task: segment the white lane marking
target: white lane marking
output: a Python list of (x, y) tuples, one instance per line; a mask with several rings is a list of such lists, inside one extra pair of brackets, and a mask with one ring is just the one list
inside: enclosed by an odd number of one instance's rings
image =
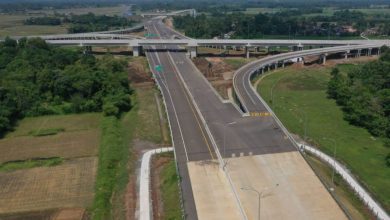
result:
[[(164, 84), (164, 81), (158, 73), (157, 75), (152, 67), (151, 70), (154, 75), (155, 75), (156, 79), (160, 78), (160, 81), (162, 85), (168, 93), (169, 98), (171, 103), (179, 130), (185, 153), (187, 162), (189, 161), (188, 153), (185, 141), (184, 140), (183, 134), (180, 122), (178, 118), (177, 112), (169, 89), (168, 88), (168, 84)], [(153, 58), (153, 54), (155, 54), (156, 57), (158, 61), (159, 64), (160, 62), (157, 51), (153, 53), (145, 53), (147, 54), (145, 55), (149, 56), (152, 63), (157, 64), (157, 63)], [(174, 135), (172, 135), (172, 139), (174, 139)], [(165, 77), (164, 79), (166, 80)], [(154, 46), (153, 48), (155, 48)], [(148, 55), (150, 54), (150, 56)]]

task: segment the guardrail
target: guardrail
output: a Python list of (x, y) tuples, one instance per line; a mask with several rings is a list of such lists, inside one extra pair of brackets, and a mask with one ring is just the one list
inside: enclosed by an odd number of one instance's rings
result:
[(368, 208), (375, 214), (378, 219), (384, 220), (388, 220), (390, 218), (385, 211), (381, 207), (378, 203), (374, 201), (366, 190), (362, 187), (360, 185), (356, 179), (349, 173), (345, 167), (335, 160), (329, 156), (315, 148), (304, 144), (300, 144), (301, 148), (305, 150), (316, 156), (330, 165), (336, 171), (353, 190)]
[[(175, 144), (173, 138), (173, 134), (170, 119), (168, 112), (165, 96), (163, 95), (163, 91), (159, 82), (158, 81), (154, 72), (154, 68), (152, 68), (150, 62), (148, 62), (149, 68), (152, 73), (153, 77), (154, 80), (159, 90), (162, 95), (163, 102), (165, 110), (168, 120), (168, 124), (170, 132), (170, 136), (172, 140), (172, 143), (175, 161), (176, 169), (176, 171), (178, 175), (180, 174), (179, 169), (179, 167), (177, 163), (177, 157), (175, 149)], [(184, 205), (183, 198), (183, 194), (181, 184), (179, 180), (178, 185), (178, 186), (180, 190), (180, 202), (183, 219), (185, 219)]]

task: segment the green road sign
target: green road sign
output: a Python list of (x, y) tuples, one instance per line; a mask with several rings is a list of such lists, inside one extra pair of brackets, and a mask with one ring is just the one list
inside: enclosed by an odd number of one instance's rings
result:
[(157, 35), (153, 33), (146, 33), (143, 35), (147, 38), (153, 37), (157, 37)]
[(161, 72), (163, 69), (161, 65), (156, 65), (155, 68), (156, 71)]

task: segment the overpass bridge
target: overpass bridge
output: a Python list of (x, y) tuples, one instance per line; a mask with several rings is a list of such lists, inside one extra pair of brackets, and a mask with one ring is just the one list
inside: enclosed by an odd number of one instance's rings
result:
[(124, 35), (106, 34), (84, 34), (82, 35), (66, 35), (42, 36), (42, 38), (46, 40), (47, 43), (55, 45), (80, 46), (90, 47), (93, 46), (127, 46), (132, 48), (133, 52), (133, 56), (139, 56), (145, 47), (156, 46), (160, 46), (164, 47), (171, 46), (179, 46), (184, 49), (186, 49), (190, 57), (196, 57), (198, 47), (212, 46), (221, 47), (243, 48), (248, 58), (250, 49), (268, 48), (273, 46), (280, 47), (289, 47), (291, 51), (298, 51), (308, 47), (310, 49), (317, 48), (352, 45), (390, 45), (390, 40), (307, 40), (266, 40), (218, 39), (144, 39), (132, 37)]
[(173, 16), (187, 14), (192, 16), (195, 17), (196, 15), (197, 14), (195, 9), (184, 9), (186, 10), (182, 10), (171, 12), (154, 12), (142, 13), (141, 16), (144, 17), (149, 17), (166, 16)]

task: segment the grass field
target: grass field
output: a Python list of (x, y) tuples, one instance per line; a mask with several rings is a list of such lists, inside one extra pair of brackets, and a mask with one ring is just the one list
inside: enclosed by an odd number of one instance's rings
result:
[(176, 167), (174, 159), (173, 154), (166, 154), (161, 156), (169, 157), (170, 159), (169, 163), (165, 165), (160, 174), (161, 186), (162, 198), (164, 210), (164, 219), (182, 219), (182, 213), (180, 207), (180, 197), (178, 183), (179, 180), (176, 171)]
[[(332, 155), (334, 148), (333, 141), (329, 141), (330, 138), (335, 140), (337, 147), (337, 153), (336, 158), (345, 164), (358, 178), (379, 200), (388, 211), (390, 207), (390, 170), (386, 165), (385, 160), (385, 156), (389, 153), (390, 149), (385, 147), (381, 140), (373, 137), (363, 128), (353, 126), (343, 119), (343, 112), (336, 104), (334, 100), (328, 99), (326, 93), (327, 83), (330, 77), (331, 68), (321, 66), (305, 67), (302, 69), (296, 69), (292, 67), (277, 71), (269, 75), (262, 80), (259, 85), (258, 90), (263, 98), (267, 101), (284, 124), (292, 133), (304, 136), (304, 122), (306, 117), (307, 123), (307, 136), (310, 143), (317, 146), (327, 154)], [(353, 67), (353, 65), (341, 65), (340, 70), (344, 72)], [(274, 102), (271, 101), (271, 89), (273, 86)]]
[(78, 14), (85, 14), (90, 12), (95, 14), (98, 15), (120, 15), (124, 12), (125, 12), (128, 7), (129, 6), (123, 5), (118, 5), (120, 6), (104, 7), (95, 7), (75, 8), (64, 9), (48, 10), (37, 10), (29, 11), (29, 13), (40, 13), (44, 14), (51, 15), (55, 13), (64, 14), (71, 14), (69, 13)]
[(62, 25), (58, 26), (53, 26), (31, 25), (23, 25), (23, 21), (32, 16), (27, 15), (13, 14), (11, 15), (5, 14), (0, 14), (0, 37), (13, 36), (24, 36), (33, 35), (52, 34), (56, 34), (67, 33), (67, 26)]
[[(61, 213), (65, 215), (82, 215), (84, 209), (91, 206), (93, 201), (97, 162), (97, 158), (100, 135), (99, 125), (101, 118), (101, 113), (90, 113), (86, 114), (45, 116), (21, 119), (13, 131), (9, 133), (0, 141), (0, 218), (18, 219), (26, 215), (25, 219), (30, 219), (36, 216), (52, 216)], [(62, 213), (62, 208), (74, 208), (78, 210)], [(57, 210), (55, 212), (49, 211), (53, 209)]]
[(7, 138), (22, 136), (29, 136), (32, 131), (36, 131), (45, 130), (53, 128), (63, 128), (67, 132), (72, 132), (77, 131), (94, 129), (98, 128), (101, 119), (101, 115), (97, 113), (84, 113), (86, 114), (63, 115), (58, 115), (35, 117), (25, 118), (18, 122), (17, 126), (14, 131), (6, 135), (6, 139)]
[[(0, 163), (12, 161), (40, 158), (61, 157), (66, 159), (78, 157), (83, 157), (96, 156), (98, 152), (99, 140), (100, 133), (99, 124), (101, 117), (100, 113), (87, 113), (89, 114), (68, 115), (50, 116), (46, 116), (30, 118), (26, 118), (20, 121), (13, 132), (7, 134), (5, 138), (0, 139)], [(42, 136), (35, 136), (36, 132), (52, 130), (57, 130), (59, 129), (64, 130), (54, 135)]]
[(127, 6), (121, 5), (122, 6), (106, 7), (98, 7), (76, 8), (65, 9), (51, 10), (50, 9), (44, 10), (31, 10), (24, 14), (0, 14), (0, 37), (13, 36), (45, 35), (54, 34), (60, 34), (67, 33), (67, 25), (50, 26), (36, 25), (24, 25), (23, 21), (31, 17), (35, 17), (49, 15), (53, 15), (54, 13), (67, 14), (73, 13), (74, 14), (83, 14), (91, 12), (98, 15), (120, 15), (126, 10)]
[(27, 212), (68, 207), (87, 207), (92, 204), (94, 193), (94, 188), (97, 160), (94, 156), (89, 158), (75, 159), (66, 162), (62, 165), (51, 167), (43, 167), (20, 170), (12, 172), (0, 172), (0, 214), (8, 213)]

